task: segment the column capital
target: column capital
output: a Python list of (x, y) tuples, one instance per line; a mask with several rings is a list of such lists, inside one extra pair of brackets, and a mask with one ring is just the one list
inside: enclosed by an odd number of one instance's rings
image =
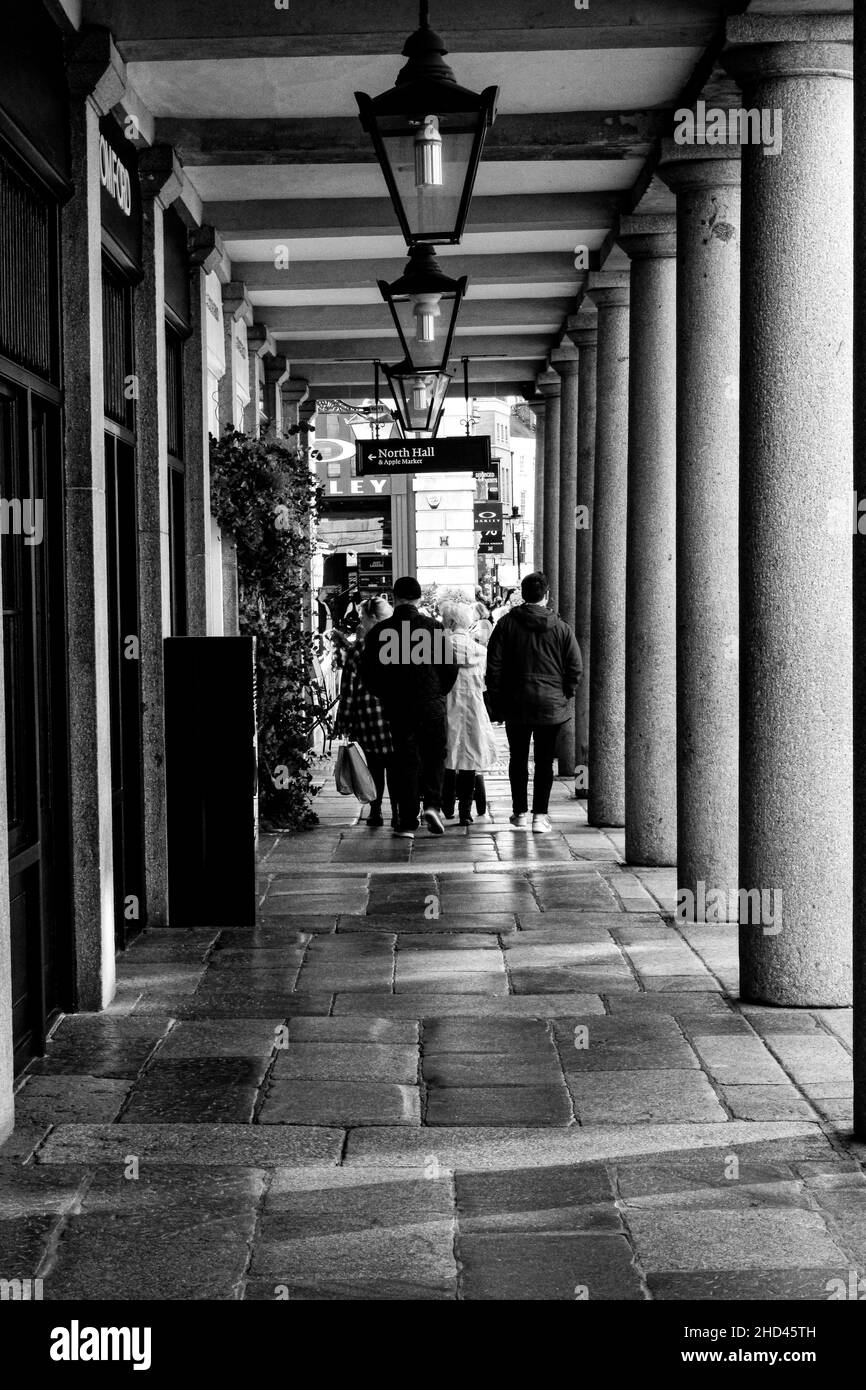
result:
[(553, 351), (550, 358), (551, 366), (563, 380), (576, 375), (579, 369), (579, 353), (573, 344), (566, 342)]
[(306, 378), (290, 377), (281, 383), (281, 391), (284, 402), (299, 406), (309, 397), (309, 382)]
[(183, 166), (173, 147), (166, 144), (156, 144), (143, 150), (139, 157), (138, 167), (142, 198), (152, 200), (158, 198), (163, 207), (167, 208), (181, 195), (183, 188)]
[(590, 272), (586, 292), (586, 298), (599, 309), (605, 307), (628, 307), (630, 300), (630, 269), (625, 270)]
[(262, 359), (264, 374), (264, 379), (268, 386), (272, 386), (280, 388), (290, 375), (290, 364), (284, 354), (262, 353)]
[(204, 224), (192, 232), (190, 238), (190, 265), (200, 267), (205, 273), (209, 273), (217, 268), (221, 264), (223, 256), (223, 246), (221, 238), (214, 227), (209, 224)]
[(577, 349), (596, 345), (598, 336), (598, 318), (597, 311), (588, 304), (584, 304), (576, 314), (568, 316), (566, 323), (566, 335)]
[(696, 189), (707, 189), (725, 187), (739, 187), (741, 180), (741, 152), (739, 146), (678, 145), (673, 139), (664, 138), (661, 143), (661, 158), (656, 170), (657, 176), (675, 193)]
[(84, 29), (76, 39), (71, 40), (71, 51), (67, 66), (67, 78), (70, 95), (77, 99), (90, 98), (103, 116), (120, 101), (126, 91), (126, 65), (118, 52), (109, 29), (94, 26)]
[(266, 325), (255, 321), (247, 330), (247, 343), (250, 356), (255, 356), (261, 359), (268, 355), (275, 355), (276, 350), (274, 340)]
[(250, 328), (253, 323), (253, 308), (247, 295), (245, 283), (238, 281), (229, 281), (222, 286), (222, 299), (224, 315), (235, 321), (241, 320)]
[(674, 257), (676, 253), (676, 218), (674, 214), (621, 215), (616, 239), (617, 243), (632, 260), (639, 260)]
[(539, 418), (543, 420), (547, 404), (545, 397), (528, 394), (526, 400), (527, 406), (533, 413), (536, 417), (536, 430)]
[(769, 79), (826, 76), (853, 78), (853, 16), (849, 14), (804, 14), (800, 15), (740, 15), (729, 18), (726, 27), (727, 46), (720, 55), (719, 62), (740, 84)]
[(536, 378), (536, 383), (539, 391), (545, 399), (545, 403), (550, 398), (559, 396), (561, 389), (561, 381), (558, 373), (551, 368), (548, 368)]

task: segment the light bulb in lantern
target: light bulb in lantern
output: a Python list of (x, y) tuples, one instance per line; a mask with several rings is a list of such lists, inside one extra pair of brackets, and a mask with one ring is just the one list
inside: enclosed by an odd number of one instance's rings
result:
[(418, 128), (414, 137), (415, 167), (415, 184), (417, 188), (434, 187), (441, 187), (443, 182), (442, 161), (442, 138), (439, 128), (439, 118), (435, 115), (424, 116), (423, 124)]
[(416, 294), (411, 296), (416, 325), (416, 340), (421, 343), (431, 343), (435, 341), (435, 334), (436, 320), (441, 314), (440, 303), (442, 294), (434, 293), (432, 294)]

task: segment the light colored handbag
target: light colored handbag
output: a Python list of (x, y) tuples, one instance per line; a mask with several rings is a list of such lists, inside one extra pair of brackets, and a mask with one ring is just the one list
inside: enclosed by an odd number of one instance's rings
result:
[(354, 795), (361, 803), (370, 803), (376, 799), (376, 787), (360, 746), (353, 742), (346, 742), (339, 745), (335, 767), (335, 779), (338, 792), (343, 795)]

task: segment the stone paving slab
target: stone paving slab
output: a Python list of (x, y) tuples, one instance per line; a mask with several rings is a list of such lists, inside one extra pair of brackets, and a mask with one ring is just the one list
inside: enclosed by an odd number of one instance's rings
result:
[(749, 1154), (756, 1159), (774, 1157), (780, 1161), (815, 1158), (835, 1152), (817, 1124), (803, 1122), (752, 1122), (728, 1121), (722, 1134), (719, 1125), (702, 1123), (639, 1125), (600, 1125), (558, 1129), (554, 1128), (496, 1129), (470, 1126), (433, 1131), (386, 1127), (352, 1129), (349, 1133), (344, 1161), (347, 1166), (421, 1168), (432, 1153), (442, 1167), (459, 1171), (494, 1171), (590, 1163), (620, 1162), (631, 1157), (655, 1158), (664, 1154), (666, 1165), (676, 1154), (716, 1150), (716, 1162), (731, 1154)]
[(344, 1136), (342, 1129), (317, 1126), (294, 1126), (277, 1129), (269, 1126), (201, 1124), (160, 1124), (99, 1125), (67, 1124), (58, 1126), (40, 1147), (37, 1157), (39, 1164), (78, 1163), (114, 1163), (122, 1167), (130, 1154), (136, 1155), (142, 1164), (193, 1164), (205, 1166), (269, 1167), (295, 1163), (301, 1166), (321, 1166), (339, 1162)]
[(687, 1223), (678, 1212), (629, 1208), (624, 1214), (640, 1260), (646, 1270), (676, 1272), (713, 1269), (807, 1268), (839, 1269), (847, 1265), (846, 1256), (829, 1234), (820, 1214), (787, 1208), (783, 1210), (714, 1210), (709, 1213), (690, 1207)]
[(643, 1301), (645, 1294), (641, 1277), (635, 1268), (630, 1245), (622, 1235), (542, 1234), (509, 1234), (461, 1235), (458, 1246), (461, 1269), (461, 1296), (467, 1300), (592, 1300)]
[(561, 1085), (562, 1075), (556, 1056), (550, 1051), (534, 1050), (528, 1057), (519, 1054), (443, 1052), (429, 1053), (425, 1048), (423, 1064), (423, 1079), (428, 1087), (478, 1087), (502, 1085), (521, 1087)]
[(278, 1052), (272, 1075), (275, 1081), (298, 1079), (383, 1081), (413, 1084), (417, 1082), (419, 1061), (417, 1044), (412, 1047), (365, 1043), (356, 1041), (347, 1042), (307, 1043), (291, 1041), (289, 1050)]
[(297, 1017), (288, 1023), (289, 1037), (292, 1042), (308, 1042), (313, 1043), (344, 1042), (377, 1043), (395, 1045), (416, 1046), (419, 1038), (419, 1025), (416, 1021), (393, 1020), (369, 1017), (344, 1016), (340, 1017)]
[(428, 1092), (424, 1122), (429, 1127), (480, 1125), (503, 1127), (567, 1126), (574, 1123), (574, 1114), (565, 1085), (536, 1084), (528, 1085), (510, 1085), (432, 1088)]
[(457, 1271), (453, 1250), (453, 1228), (450, 1218), (389, 1231), (375, 1228), (363, 1232), (333, 1236), (317, 1236), (304, 1240), (273, 1241), (257, 1240), (250, 1270), (255, 1285), (267, 1287), (265, 1279), (284, 1286), (289, 1298), (318, 1299), (324, 1297), (343, 1300), (373, 1299), (381, 1301), (426, 1299), (430, 1297), (456, 1298)]
[(314, 1126), (395, 1125), (419, 1125), (421, 1117), (418, 1086), (365, 1080), (338, 1081), (317, 1079), (311, 1080), (274, 1080), (269, 1087), (258, 1116), (260, 1125)]
[(619, 1232), (623, 1229), (621, 1216), (614, 1203), (615, 1194), (609, 1172), (602, 1166), (575, 1169), (567, 1167), (487, 1174), (458, 1174), (455, 1179), (457, 1219), (460, 1234), (524, 1231), (535, 1233), (598, 1232)]
[(283, 1025), (282, 1014), (266, 1019), (186, 1020), (176, 1024), (160, 1046), (159, 1060), (230, 1057), (265, 1058), (270, 1055), (276, 1043), (278, 1032)]
[(762, 1266), (760, 1270), (729, 1270), (691, 1271), (687, 1273), (647, 1273), (646, 1282), (652, 1299), (662, 1301), (818, 1301), (827, 1299), (833, 1287), (831, 1280), (840, 1276), (847, 1285), (848, 1270), (832, 1271), (827, 1268), (771, 1269)]
[(748, 1120), (809, 1119), (817, 1118), (816, 1109), (791, 1084), (765, 1085), (720, 1085), (719, 1090), (725, 1104), (735, 1118)]
[(543, 1018), (576, 1014), (604, 1014), (604, 1007), (599, 996), (575, 994), (554, 994), (534, 996), (434, 993), (415, 992), (390, 996), (337, 993), (333, 1012), (338, 1015), (352, 1012), (380, 1014), (385, 1017), (412, 1018), (453, 1017), (498, 1018)]
[(639, 1124), (656, 1124), (673, 1121), (718, 1123), (726, 1121), (727, 1115), (709, 1081), (699, 1070), (650, 1070), (631, 1072), (598, 1071), (590, 1073), (567, 1072), (567, 1081), (580, 1123), (586, 1125), (634, 1123)]
[(67, 1121), (110, 1122), (116, 1118), (130, 1090), (131, 1080), (66, 1074), (58, 1076), (36, 1075), (27, 1078), (23, 1087), (15, 1093), (16, 1120), (53, 1125)]

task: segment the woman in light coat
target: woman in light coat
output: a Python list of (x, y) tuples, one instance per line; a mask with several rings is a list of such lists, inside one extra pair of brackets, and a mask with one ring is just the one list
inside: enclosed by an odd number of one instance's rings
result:
[(468, 631), (476, 615), (472, 604), (449, 602), (442, 603), (441, 620), (446, 630), (450, 632), (455, 660), (459, 668), (457, 680), (447, 697), (447, 735), (446, 780), (443, 792), (445, 807), (456, 798), (460, 825), (472, 824), (471, 808), (473, 797), (487, 808), (482, 775), (495, 760), (496, 753), (493, 729), (484, 701), (486, 653), (484, 648)]

